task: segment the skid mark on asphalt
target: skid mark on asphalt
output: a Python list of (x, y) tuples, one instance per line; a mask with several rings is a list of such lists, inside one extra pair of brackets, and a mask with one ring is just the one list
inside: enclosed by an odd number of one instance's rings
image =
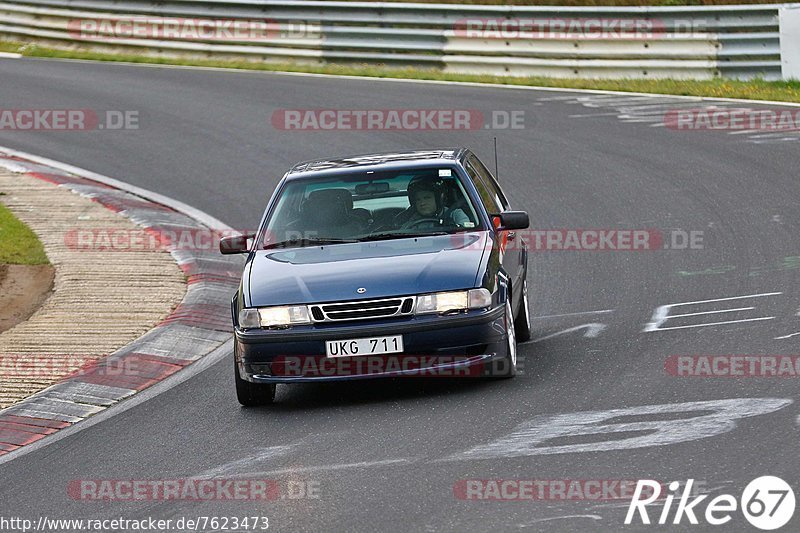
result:
[[(197, 479), (216, 478), (220, 476), (243, 476), (248, 477), (265, 474), (262, 472), (252, 472), (256, 464), (272, 460), (287, 457), (300, 448), (306, 448), (314, 443), (319, 442), (322, 438), (337, 434), (343, 434), (341, 432), (333, 433), (316, 433), (310, 434), (294, 442), (287, 444), (258, 448), (250, 454), (235, 460), (204, 471), (191, 477)], [(370, 462), (337, 465), (326, 465), (319, 467), (302, 467), (309, 469), (338, 467), (345, 468), (355, 467), (360, 465), (367, 466), (379, 465), (382, 461)], [(287, 468), (286, 472), (297, 472), (297, 468)], [(405, 461), (405, 459), (387, 461), (391, 463)], [(278, 469), (273, 472), (280, 472)]]
[(218, 477), (238, 474), (246, 471), (251, 468), (255, 463), (288, 455), (292, 451), (299, 446), (300, 442), (286, 445), (273, 446), (259, 449), (254, 453), (248, 456), (219, 466), (205, 471), (193, 477), (200, 479), (209, 479)]
[[(742, 273), (746, 272), (747, 277), (758, 277), (764, 274), (771, 274), (783, 272), (794, 271), (800, 269), (800, 256), (792, 255), (794, 256), (786, 256), (763, 266), (753, 267), (746, 270), (742, 269)], [(675, 274), (684, 277), (695, 276), (718, 275), (736, 271), (740, 269), (735, 265), (717, 265), (719, 266), (709, 267), (702, 270), (693, 271), (679, 270)], [(783, 225), (780, 215), (774, 215), (772, 221)]]
[(383, 460), (306, 466), (300, 465), (261, 471), (254, 471), (258, 466), (265, 467), (264, 463), (279, 459), (285, 459), (291, 461), (291, 455), (299, 450), (308, 448), (323, 437), (332, 434), (311, 434), (297, 441), (288, 444), (259, 448), (248, 455), (235, 460), (204, 471), (191, 477), (195, 479), (210, 479), (224, 477), (234, 477), (249, 478), (262, 476), (324, 471), (330, 471), (360, 468), (371, 468), (381, 466), (390, 466), (415, 462), (416, 460), (403, 458)]
[[(725, 111), (741, 111), (748, 114), (768, 109), (765, 107), (751, 108), (742, 103), (728, 102), (715, 102), (712, 106), (699, 98), (695, 99), (639, 96), (620, 97), (616, 95), (582, 95), (538, 98), (538, 102), (559, 102), (578, 105), (588, 108), (601, 110), (597, 113), (572, 114), (569, 118), (585, 119), (599, 117), (616, 116), (622, 122), (649, 124), (653, 127), (665, 127), (665, 118), (668, 113), (683, 109), (710, 111), (720, 110)], [(745, 136), (747, 142), (758, 144), (771, 144), (791, 142), (800, 142), (800, 131), (792, 129), (781, 131), (773, 131), (753, 129), (729, 131), (716, 130), (718, 133)]]

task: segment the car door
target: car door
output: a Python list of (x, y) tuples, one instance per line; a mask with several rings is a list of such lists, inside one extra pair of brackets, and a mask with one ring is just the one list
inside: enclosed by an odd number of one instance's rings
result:
[[(513, 297), (512, 306), (517, 306), (525, 274), (525, 263), (526, 257), (521, 238), (516, 231), (498, 232), (498, 236), (501, 240), (501, 260), (503, 268), (511, 280)], [(466, 161), (466, 168), (487, 210), (492, 214), (498, 214), (511, 208), (507, 199), (492, 175), (477, 157), (471, 154)]]

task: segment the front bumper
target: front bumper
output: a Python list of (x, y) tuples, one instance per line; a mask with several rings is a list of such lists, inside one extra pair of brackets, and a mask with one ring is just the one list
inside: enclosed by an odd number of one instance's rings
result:
[[(320, 324), (280, 330), (235, 330), (235, 354), (241, 378), (254, 383), (278, 383), (332, 381), (404, 376), (462, 376), (482, 375), (481, 371), (489, 363), (505, 356), (507, 345), (503, 306), (494, 309), (469, 312), (452, 316), (423, 315), (410, 318), (347, 324)], [(380, 336), (403, 335), (404, 353), (328, 358), (325, 351), (325, 341)]]

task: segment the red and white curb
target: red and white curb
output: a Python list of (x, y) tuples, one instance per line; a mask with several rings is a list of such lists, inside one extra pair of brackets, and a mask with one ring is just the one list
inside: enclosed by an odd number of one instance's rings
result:
[[(18, 403), (0, 411), (0, 456), (10, 454), (104, 410), (163, 380), (220, 348), (230, 339), (230, 301), (239, 284), (242, 268), (241, 258), (221, 255), (215, 250), (167, 248), (187, 278), (188, 287), (183, 301), (163, 322), (139, 338), (105, 358)], [(67, 188), (116, 212), (149, 231), (227, 231), (231, 229), (215, 219), (179, 202), (112, 179), (56, 162), (0, 147), (0, 166)]]

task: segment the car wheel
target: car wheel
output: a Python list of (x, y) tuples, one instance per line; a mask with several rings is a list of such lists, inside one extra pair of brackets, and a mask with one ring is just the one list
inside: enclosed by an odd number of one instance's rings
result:
[(522, 289), (520, 307), (519, 312), (514, 323), (517, 342), (528, 342), (531, 338), (531, 330), (529, 309), (528, 296), (528, 287), (527, 280), (524, 280)]
[(504, 317), (507, 341), (506, 352), (503, 358), (496, 361), (489, 365), (488, 370), (489, 376), (495, 378), (510, 378), (515, 376), (517, 371), (517, 346), (513, 314), (510, 296), (506, 301)]
[(276, 388), (276, 384), (264, 384), (252, 383), (241, 378), (238, 364), (234, 360), (235, 372), (235, 380), (237, 399), (242, 406), (251, 407), (273, 404), (275, 398)]

